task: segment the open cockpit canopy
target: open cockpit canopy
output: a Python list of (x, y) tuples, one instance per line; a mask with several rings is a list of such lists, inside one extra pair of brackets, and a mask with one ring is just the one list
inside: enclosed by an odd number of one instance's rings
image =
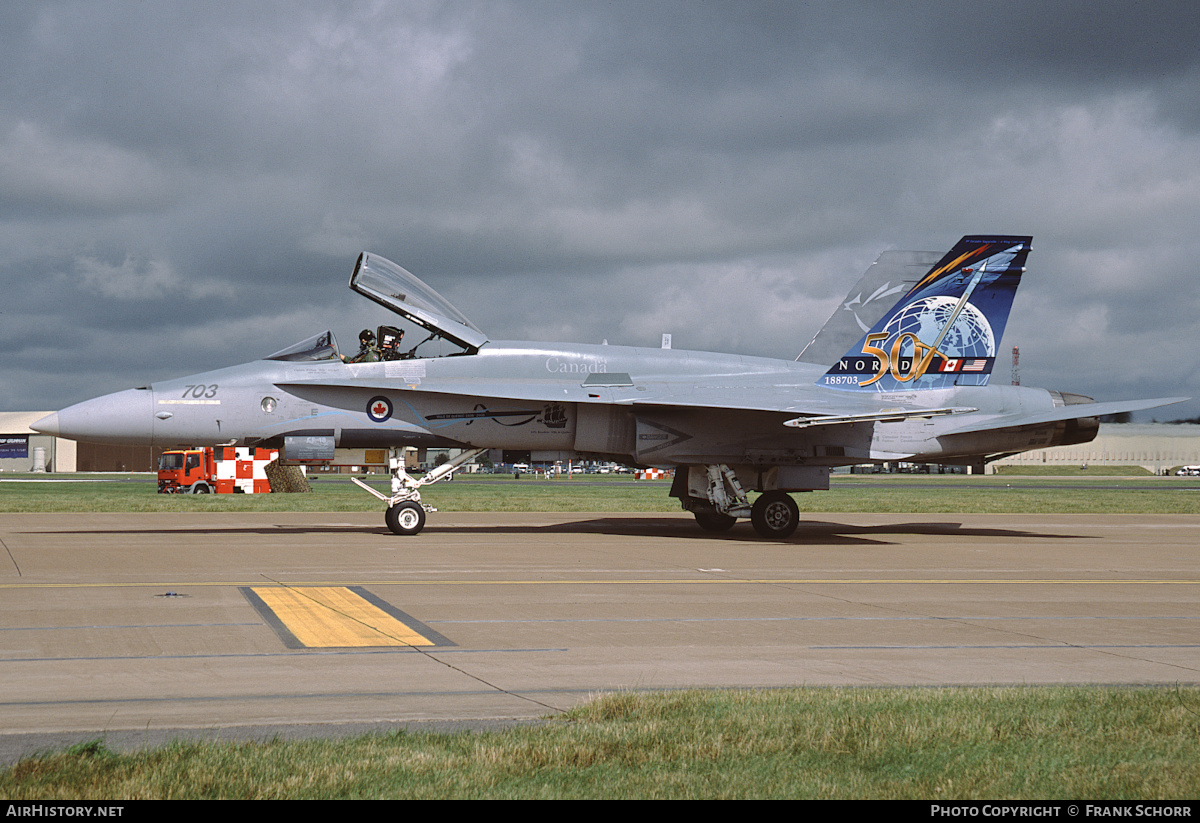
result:
[(459, 345), (468, 353), (475, 353), (489, 338), (450, 303), (433, 289), (405, 269), (382, 257), (364, 252), (359, 257), (349, 283), (352, 289), (438, 336)]

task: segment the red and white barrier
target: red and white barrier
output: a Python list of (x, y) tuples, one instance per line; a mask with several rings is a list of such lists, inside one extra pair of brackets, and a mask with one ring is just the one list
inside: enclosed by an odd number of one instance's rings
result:
[(240, 447), (220, 447), (214, 450), (216, 469), (215, 485), (217, 493), (233, 493), (236, 489), (244, 493), (269, 493), (271, 489), (265, 471), (266, 465), (278, 457), (278, 450), (272, 449)]
[(669, 470), (655, 468), (651, 468), (638, 471), (635, 476), (639, 480), (654, 480), (666, 478), (670, 475)]

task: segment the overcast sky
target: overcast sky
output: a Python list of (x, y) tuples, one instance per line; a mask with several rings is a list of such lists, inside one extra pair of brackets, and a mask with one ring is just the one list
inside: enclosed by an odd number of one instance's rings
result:
[[(874, 258), (885, 249), (947, 250), (964, 233), (1032, 234), (1035, 240), (993, 382), (1008, 383), (1007, 352), (1020, 345), (1022, 384), (1078, 392), (1104, 400), (1200, 393), (1200, 4), (1193, 2), (497, 2), (36, 2), (0, 4), (0, 410), (56, 409), (96, 395), (262, 357), (329, 327), (352, 349), (359, 329), (393, 317), (345, 287), (357, 253), (365, 248), (405, 266), (445, 295), (492, 338), (657, 346), (666, 331), (676, 347), (794, 358)], [(1145, 415), (1166, 419), (1200, 414), (1195, 401)]]

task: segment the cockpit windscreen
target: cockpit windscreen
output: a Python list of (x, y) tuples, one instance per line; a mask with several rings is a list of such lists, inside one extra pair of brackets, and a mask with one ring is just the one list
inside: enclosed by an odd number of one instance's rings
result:
[(331, 330), (326, 332), (313, 336), (269, 356), (264, 359), (284, 361), (324, 361), (331, 360), (340, 362), (340, 357), (335, 337)]

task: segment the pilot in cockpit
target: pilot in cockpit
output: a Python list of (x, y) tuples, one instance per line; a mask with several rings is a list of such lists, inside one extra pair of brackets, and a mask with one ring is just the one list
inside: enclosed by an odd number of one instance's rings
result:
[(357, 354), (349, 358), (343, 357), (343, 360), (348, 363), (355, 363), (376, 362), (380, 360), (380, 354), (379, 350), (376, 346), (376, 341), (375, 334), (369, 329), (363, 329), (359, 334), (360, 348)]

